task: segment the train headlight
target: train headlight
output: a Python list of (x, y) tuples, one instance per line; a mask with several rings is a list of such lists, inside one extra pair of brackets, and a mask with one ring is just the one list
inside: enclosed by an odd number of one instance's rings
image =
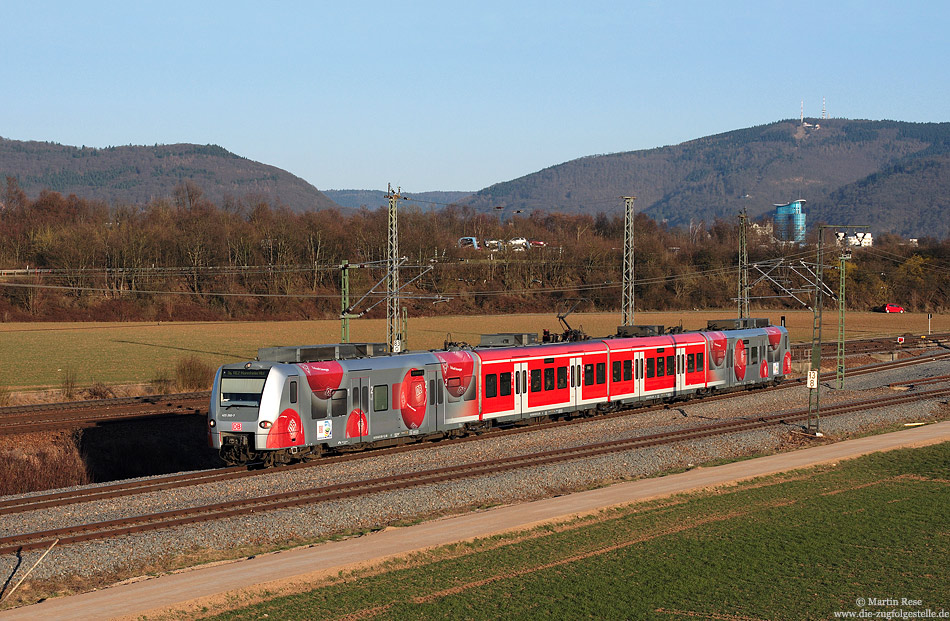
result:
[(272, 425), (272, 423), (268, 421), (260, 421), (259, 426), (263, 429), (269, 429)]
[(213, 419), (209, 419), (209, 427), (214, 428), (216, 425), (216, 421)]

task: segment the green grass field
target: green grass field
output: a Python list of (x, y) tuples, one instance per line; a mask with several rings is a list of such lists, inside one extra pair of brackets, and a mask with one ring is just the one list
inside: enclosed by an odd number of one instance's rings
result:
[(750, 481), (725, 491), (677, 497), (610, 511), (574, 522), (451, 546), (334, 579), (309, 592), (285, 596), (214, 617), (218, 619), (457, 619), (673, 619), (780, 620), (833, 619), (836, 612), (861, 613), (860, 598), (919, 599), (920, 605), (864, 606), (872, 612), (950, 610), (950, 443), (930, 447), (875, 454), (841, 464)]
[[(79, 386), (101, 382), (108, 385), (147, 382), (171, 371), (179, 359), (195, 355), (216, 367), (227, 362), (252, 359), (260, 347), (340, 342), (339, 320), (283, 322), (71, 323), (0, 323), (0, 386), (9, 389), (58, 388), (67, 370), (73, 373)], [(433, 317), (409, 320), (409, 346), (415, 349), (440, 348), (449, 333), (454, 340), (477, 344), (480, 333), (525, 331), (540, 333), (545, 327), (555, 332), (561, 331), (554, 314), (474, 317)], [(849, 338), (909, 333), (926, 334), (927, 315), (854, 313), (847, 316)], [(735, 317), (734, 308), (720, 311), (669, 313), (637, 313), (636, 322), (644, 324), (680, 325), (688, 329), (704, 328), (707, 319)], [(602, 336), (614, 333), (619, 320), (619, 313), (574, 314), (567, 318), (573, 327), (583, 327), (589, 335)], [(778, 324), (781, 315), (786, 315), (793, 342), (811, 339), (812, 314), (804, 311), (788, 312), (753, 312)], [(351, 322), (351, 341), (385, 342), (385, 320), (362, 319)], [(933, 319), (933, 331), (950, 331), (950, 315), (940, 315)], [(825, 339), (834, 339), (837, 334), (836, 314), (828, 312)]]

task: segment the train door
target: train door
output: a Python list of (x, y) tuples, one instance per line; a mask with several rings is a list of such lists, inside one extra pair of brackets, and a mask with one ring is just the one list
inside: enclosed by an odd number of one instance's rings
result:
[(427, 417), (429, 430), (436, 431), (445, 428), (445, 401), (443, 387), (443, 382), (440, 376), (440, 365), (435, 364), (427, 367), (426, 374), (428, 399), (427, 404)]
[(350, 384), (351, 407), (346, 421), (345, 438), (360, 441), (369, 441), (370, 426), (370, 377), (352, 377)]
[(644, 389), (644, 351), (638, 351), (634, 353), (633, 363), (634, 367), (634, 390), (636, 397), (642, 397)]
[(675, 389), (674, 394), (678, 394), (685, 391), (686, 383), (686, 358), (685, 347), (677, 346), (675, 349), (676, 371), (675, 378)]
[(526, 414), (528, 411), (528, 380), (527, 363), (523, 362), (516, 362), (513, 364), (514, 374), (515, 400), (514, 410), (517, 414)]
[(582, 377), (581, 373), (582, 365), (582, 357), (572, 357), (570, 360), (570, 378), (571, 396), (570, 403), (575, 409), (579, 409), (582, 401)]

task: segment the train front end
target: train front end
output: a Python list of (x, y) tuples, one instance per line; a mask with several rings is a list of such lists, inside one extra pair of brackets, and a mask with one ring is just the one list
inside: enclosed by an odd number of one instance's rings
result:
[(295, 365), (266, 362), (248, 362), (221, 366), (217, 372), (212, 389), (208, 418), (209, 445), (218, 450), (222, 460), (231, 465), (255, 464), (272, 465), (276, 460), (289, 461), (303, 449), (305, 444), (305, 432), (298, 405), (297, 372)]

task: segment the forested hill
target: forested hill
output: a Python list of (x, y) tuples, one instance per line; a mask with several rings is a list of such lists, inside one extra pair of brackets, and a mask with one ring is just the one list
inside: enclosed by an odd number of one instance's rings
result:
[(753, 218), (773, 211), (773, 205), (804, 197), (809, 224), (820, 221), (842, 224), (870, 224), (874, 233), (889, 232), (909, 237), (932, 236), (946, 239), (950, 232), (950, 123), (917, 123), (836, 119), (806, 119), (808, 126), (795, 119), (724, 133), (662, 148), (587, 157), (560, 164), (508, 182), (496, 184), (460, 201), (481, 210), (499, 210), (506, 216), (521, 210), (527, 214), (536, 209), (550, 212), (589, 213), (622, 209), (621, 195), (637, 195), (636, 210), (678, 227), (701, 221), (711, 224), (717, 218), (733, 220), (744, 206)]
[(274, 205), (284, 205), (297, 212), (338, 206), (309, 183), (281, 169), (243, 158), (215, 145), (180, 144), (148, 146), (123, 146), (103, 148), (75, 147), (45, 142), (25, 142), (0, 138), (0, 181), (8, 176), (15, 177), (22, 189), (33, 197), (43, 190), (52, 190), (66, 195), (73, 194), (86, 199), (102, 199), (110, 203), (143, 204), (155, 198), (171, 196), (176, 186), (188, 180), (196, 184), (208, 198), (221, 206), (229, 200), (243, 201), (263, 199)]

